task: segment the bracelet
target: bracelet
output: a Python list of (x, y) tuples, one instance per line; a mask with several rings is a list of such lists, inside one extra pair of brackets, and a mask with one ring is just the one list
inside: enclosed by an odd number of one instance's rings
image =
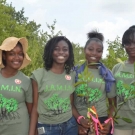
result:
[(80, 119), (83, 119), (81, 118), (85, 119), (85, 117), (83, 116), (79, 116), (77, 119), (77, 121), (80, 125)]

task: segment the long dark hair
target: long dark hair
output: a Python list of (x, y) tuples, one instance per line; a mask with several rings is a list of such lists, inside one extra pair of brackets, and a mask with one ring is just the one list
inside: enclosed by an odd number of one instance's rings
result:
[(71, 43), (66, 37), (62, 36), (56, 36), (52, 38), (47, 42), (47, 43), (44, 49), (43, 59), (44, 63), (44, 66), (46, 70), (50, 70), (52, 68), (53, 60), (52, 54), (55, 48), (55, 47), (58, 43), (59, 42), (62, 40), (66, 42), (68, 44), (69, 50), (69, 57), (65, 63), (65, 69), (67, 74), (69, 74), (74, 65), (74, 58), (72, 45)]

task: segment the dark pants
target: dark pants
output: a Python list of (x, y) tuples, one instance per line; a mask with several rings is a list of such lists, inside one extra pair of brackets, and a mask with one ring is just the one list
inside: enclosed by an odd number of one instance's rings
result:
[(74, 117), (73, 117), (71, 118), (67, 121), (63, 123), (57, 124), (44, 124), (38, 123), (37, 128), (42, 128), (43, 126), (44, 130), (45, 133), (39, 135), (78, 135), (78, 128), (77, 123)]
[[(99, 120), (101, 124), (105, 122), (104, 121), (108, 119), (108, 117), (99, 117)], [(106, 135), (113, 135), (111, 134), (111, 130), (110, 128), (110, 133)]]

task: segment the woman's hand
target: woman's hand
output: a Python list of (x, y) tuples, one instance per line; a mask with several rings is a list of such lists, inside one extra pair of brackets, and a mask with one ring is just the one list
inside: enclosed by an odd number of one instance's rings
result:
[(87, 133), (88, 129), (83, 127), (80, 125), (78, 125), (78, 134), (81, 135), (87, 135)]
[(111, 124), (110, 122), (106, 123), (104, 123), (102, 124), (103, 128), (104, 129), (99, 129), (100, 135), (106, 135), (110, 132)]
[(88, 129), (89, 127), (90, 129), (90, 121), (89, 123), (88, 119), (81, 118), (80, 121), (80, 123), (83, 127)]

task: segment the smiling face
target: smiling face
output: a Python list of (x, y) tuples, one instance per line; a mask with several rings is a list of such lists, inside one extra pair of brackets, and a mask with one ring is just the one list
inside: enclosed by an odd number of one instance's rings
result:
[(135, 57), (135, 30), (133, 33), (129, 35), (128, 41), (124, 44), (124, 47), (129, 57)]
[(133, 43), (127, 44), (124, 46), (127, 53), (129, 57), (135, 57), (135, 42)]
[(87, 59), (88, 63), (95, 63), (99, 62), (102, 56), (103, 50), (103, 46), (101, 42), (96, 41), (92, 40), (85, 48), (84, 50), (86, 61)]
[(65, 63), (69, 57), (69, 47), (67, 43), (63, 40), (59, 41), (57, 45), (55, 47), (52, 56), (53, 54), (53, 63), (61, 64), (65, 64)]
[(3, 52), (2, 56), (4, 61), (5, 61), (5, 67), (8, 68), (14, 69), (17, 70), (20, 68), (23, 62), (24, 56), (23, 50), (21, 46), (20, 45), (16, 45), (16, 47), (14, 47), (11, 51), (7, 51)]
[(132, 27), (131, 27), (125, 31), (122, 38), (122, 45), (125, 49), (128, 55), (128, 57), (132, 59), (133, 58), (134, 60), (135, 56), (135, 29)]

